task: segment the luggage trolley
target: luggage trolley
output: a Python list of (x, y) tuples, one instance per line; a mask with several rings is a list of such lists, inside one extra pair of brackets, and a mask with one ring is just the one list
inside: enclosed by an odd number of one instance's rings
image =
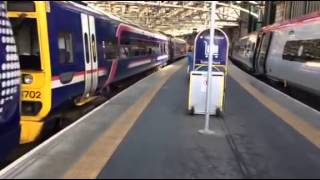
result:
[[(210, 28), (201, 32), (196, 36), (194, 46), (194, 56), (193, 71), (190, 72), (190, 79), (188, 107), (189, 114), (205, 114), (205, 105), (207, 84), (208, 62), (210, 45)], [(225, 32), (221, 30), (216, 28), (215, 31), (214, 44), (214, 48), (212, 70), (212, 91), (210, 99), (210, 115), (221, 116), (224, 110), (225, 95), (227, 70), (228, 60), (229, 42), (228, 37)]]

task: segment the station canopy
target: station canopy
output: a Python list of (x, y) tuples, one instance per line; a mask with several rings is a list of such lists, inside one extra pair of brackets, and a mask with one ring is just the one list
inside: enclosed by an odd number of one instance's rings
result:
[[(178, 36), (192, 33), (194, 31), (200, 31), (209, 27), (210, 11), (210, 1), (82, 1), (89, 5), (99, 9), (107, 13), (110, 13), (137, 25), (143, 27), (175, 36)], [(258, 19), (263, 9), (263, 1), (218, 1), (216, 12), (216, 26), (220, 28), (225, 27), (230, 27), (239, 26), (239, 22), (241, 21), (241, 13), (249, 14)]]

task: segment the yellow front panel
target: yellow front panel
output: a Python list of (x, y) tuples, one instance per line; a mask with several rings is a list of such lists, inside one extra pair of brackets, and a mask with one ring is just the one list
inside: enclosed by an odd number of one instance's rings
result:
[(33, 80), (32, 84), (22, 84), (22, 88), (25, 89), (39, 89), (39, 90), (43, 88), (45, 83), (45, 73), (40, 71), (32, 71), (22, 70), (22, 75), (28, 74), (32, 75), (33, 79)]
[(22, 101), (41, 102), (42, 104), (42, 108), (40, 112), (35, 116), (22, 116), (22, 120), (25, 121), (40, 121), (44, 118), (43, 117), (47, 116), (49, 110), (46, 103), (46, 99), (49, 97), (47, 96), (52, 94), (48, 93), (48, 89), (45, 85), (44, 87), (45, 82), (45, 78), (46, 76), (44, 72), (28, 71), (23, 71), (22, 74), (23, 75), (25, 74), (32, 75), (33, 79), (33, 83), (31, 84), (22, 84), (22, 92), (21, 97), (22, 95)]
[(27, 74), (32, 76), (33, 80), (32, 84), (23, 84), (21, 96), (22, 96), (22, 101), (41, 102), (42, 104), (42, 108), (38, 114), (34, 116), (22, 116), (21, 121), (22, 119), (21, 125), (22, 129), (21, 136), (21, 142), (26, 143), (34, 141), (39, 136), (44, 124), (43, 122), (44, 118), (48, 115), (51, 109), (51, 100), (52, 96), (51, 83), (51, 70), (50, 53), (48, 32), (47, 17), (47, 10), (46, 8), (47, 2), (41, 1), (34, 1), (36, 9), (36, 12), (27, 13), (23, 12), (8, 12), (8, 17), (18, 17), (22, 16), (26, 18), (35, 18), (37, 22), (38, 37), (39, 41), (39, 45), (41, 64), (41, 70), (37, 71), (22, 71), (22, 74)]

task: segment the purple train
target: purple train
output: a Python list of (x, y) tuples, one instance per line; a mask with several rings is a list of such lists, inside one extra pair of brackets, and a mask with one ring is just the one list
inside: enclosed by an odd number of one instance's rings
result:
[(185, 48), (186, 44), (184, 41), (169, 37), (126, 22), (120, 19), (85, 5), (68, 1), (8, 1), (8, 15), (12, 24), (17, 44), (22, 73), (22, 110), (21, 125), (22, 129), (21, 138), (22, 143), (32, 142), (38, 138), (47, 122), (46, 117), (59, 111), (66, 104), (74, 103), (80, 105), (90, 102), (96, 95), (107, 91), (109, 86), (114, 83), (155, 67), (165, 65), (169, 61), (184, 56), (186, 52)]

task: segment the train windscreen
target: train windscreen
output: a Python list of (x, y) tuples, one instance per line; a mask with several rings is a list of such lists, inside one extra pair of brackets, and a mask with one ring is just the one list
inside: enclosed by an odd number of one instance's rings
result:
[(8, 1), (7, 3), (7, 7), (8, 11), (25, 12), (35, 12), (36, 10), (35, 3), (31, 1)]
[(10, 18), (14, 34), (16, 41), (21, 68), (23, 70), (41, 70), (40, 52), (39, 45), (38, 35), (37, 24), (36, 19), (30, 18), (25, 18), (22, 17), (18, 18)]

